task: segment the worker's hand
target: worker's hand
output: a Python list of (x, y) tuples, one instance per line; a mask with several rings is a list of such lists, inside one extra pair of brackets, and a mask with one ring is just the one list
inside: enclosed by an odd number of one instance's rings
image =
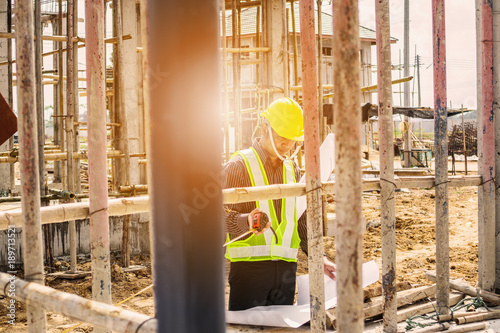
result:
[[(263, 210), (258, 208), (256, 208), (250, 212), (248, 216), (248, 220), (249, 230), (252, 230), (253, 220), (255, 214), (259, 213), (263, 213)], [(254, 232), (255, 235), (259, 235), (263, 233), (268, 230), (271, 226), (272, 225), (270, 221), (269, 221), (264, 228), (260, 231), (254, 231)]]
[(336, 272), (336, 268), (335, 264), (330, 261), (329, 261), (327, 257), (323, 257), (324, 267), (324, 273), (333, 280), (336, 281), (336, 277), (334, 273)]

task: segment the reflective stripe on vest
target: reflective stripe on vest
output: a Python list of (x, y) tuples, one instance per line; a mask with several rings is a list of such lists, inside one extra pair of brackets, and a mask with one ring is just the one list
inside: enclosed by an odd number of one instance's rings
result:
[[(260, 200), (256, 202), (256, 206), (264, 211), (270, 217), (273, 229), (275, 230), (278, 237), (277, 243), (272, 230), (267, 230), (264, 234), (259, 236), (253, 235), (244, 240), (238, 241), (228, 245), (226, 252), (226, 257), (232, 261), (257, 261), (277, 259), (288, 261), (296, 261), (298, 249), (300, 242), (297, 229), (297, 220), (295, 206), (296, 198), (282, 198), (281, 221), (279, 225), (273, 201), (271, 200)], [(252, 186), (264, 186), (269, 184), (263, 165), (255, 149), (251, 148), (237, 152), (243, 159), (251, 181)], [(290, 160), (283, 161), (283, 184), (291, 184), (295, 183), (295, 176), (293, 166)]]

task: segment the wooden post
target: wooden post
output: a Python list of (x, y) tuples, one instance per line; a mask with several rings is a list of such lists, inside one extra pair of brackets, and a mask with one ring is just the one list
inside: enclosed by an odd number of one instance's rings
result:
[(493, 15), (492, 2), (483, 2), (481, 6), (481, 65), (482, 87), (481, 91), (482, 95), (482, 122), (481, 126), (482, 130), (482, 163), (480, 173), (483, 180), (483, 184), (480, 190), (483, 194), (483, 214), (478, 221), (479, 231), (479, 266), (478, 281), (481, 288), (489, 291), (493, 290), (495, 283), (495, 266), (496, 262), (495, 245), (495, 129), (495, 116), (493, 106), (494, 99), (493, 68)]
[[(8, 102), (10, 107), (13, 108), (13, 77), (12, 72), (13, 74), (12, 65), (12, 39), (7, 39), (7, 46), (8, 68), (7, 73), (8, 71)], [(12, 31), (12, 0), (7, 0), (7, 30), (10, 34)], [(15, 189), (15, 171), (14, 164), (10, 164), (10, 189), (13, 190)], [(13, 135), (9, 140), (9, 149), (14, 149), (14, 140)]]
[[(75, 91), (73, 95), (74, 97), (73, 118), (72, 116), (73, 124), (73, 152), (80, 152), (80, 148), (79, 127), (78, 123), (79, 121), (79, 106), (78, 83), (80, 81), (78, 73), (78, 47), (79, 49), (78, 41), (75, 40), (73, 43), (73, 61), (72, 63), (73, 67), (72, 71), (73, 73), (74, 87)], [(81, 194), (80, 160), (77, 157), (73, 162), (73, 166), (74, 191)], [(73, 14), (72, 18), (73, 22), (73, 36), (78, 36), (78, 0), (73, 0)], [(83, 77), (82, 80), (86, 80)]]
[(307, 208), (308, 259), (310, 294), (311, 326), (311, 332), (326, 332), (325, 304), (324, 288), (323, 239), (322, 200), (321, 192), (320, 157), (319, 153), (320, 141), (318, 106), (316, 45), (314, 11), (314, 0), (299, 0), (300, 14), (302, 66), (303, 96), (304, 120), (305, 133), (306, 173)]
[[(233, 80), (233, 124), (235, 131), (235, 135), (234, 139), (236, 152), (242, 148), (242, 135), (241, 102), (240, 73), (241, 68), (240, 64), (241, 54), (242, 53), (238, 52), (233, 54), (232, 62)], [(232, 48), (240, 48), (240, 32), (237, 28), (240, 27), (240, 22), (238, 21), (240, 9), (240, 0), (232, 0)]]
[(396, 287), (396, 247), (395, 224), (394, 160), (393, 137), (393, 126), (391, 66), (390, 22), (389, 0), (375, 1), (376, 11), (377, 63), (378, 70), (377, 76), (379, 107), (379, 144), (380, 160), (381, 212), (382, 265), (382, 279), (384, 302), (384, 311), (383, 320), (384, 332), (397, 333), (397, 310)]
[[(404, 76), (407, 77), (410, 75), (410, 45), (409, 40), (410, 4), (410, 0), (404, 0)], [(408, 128), (406, 132), (403, 129), (402, 134), (404, 138), (404, 167), (408, 168), (412, 166), (411, 162), (412, 158), (411, 148), (412, 148), (411, 130), (410, 126), (409, 117), (405, 115), (404, 120), (408, 125)], [(410, 84), (408, 80), (404, 85), (404, 107), (410, 107)]]
[[(20, 158), (23, 229), (22, 233), (24, 261), (24, 273), (27, 281), (44, 284), (44, 275), (42, 245), (42, 234), (40, 212), (40, 192), (37, 138), (36, 103), (36, 87), (33, 32), (33, 0), (17, 0), (16, 5), (16, 44), (18, 83), (17, 88)], [(28, 325), (28, 332), (46, 332), (46, 315), (44, 310), (28, 303), (26, 309)]]
[[(75, 183), (73, 153), (74, 145), (74, 121), (75, 95), (77, 92), (77, 81), (75, 81), (73, 73), (74, 69), (73, 65), (75, 50), (74, 44), (68, 41), (67, 46), (66, 58), (67, 80), (67, 96), (66, 100), (67, 104), (65, 122), (65, 131), (67, 139), (67, 158), (66, 162), (67, 166), (67, 190), (74, 193), (76, 189)], [(70, 257), (70, 272), (76, 272), (77, 268), (77, 237), (75, 220), (69, 222)], [(67, 0), (67, 30), (68, 40), (72, 40), (74, 35), (74, 5), (73, 0)]]
[(86, 47), (87, 81), (88, 126), (89, 174), (89, 198), (91, 251), (92, 267), (92, 285), (93, 299), (105, 303), (111, 303), (110, 254), (107, 190), (108, 184), (107, 180), (106, 153), (106, 118), (105, 95), (105, 60), (103, 56), (104, 52), (104, 0), (99, 0), (85, 2), (85, 20), (87, 49)]
[[(477, 80), (476, 84), (477, 98), (477, 142), (478, 164), (478, 174), (480, 174), (482, 170), (483, 158), (483, 153), (482, 149), (483, 143), (483, 139), (482, 112), (478, 111), (482, 109), (482, 77), (481, 73), (482, 71), (481, 32), (482, 28), (481, 19), (481, 10), (482, 0), (476, 0), (475, 4), (476, 14), (476, 66)], [(478, 189), (478, 221), (482, 221), (484, 214), (483, 193), (484, 192)], [(478, 245), (478, 256), (483, 259), (483, 253), (482, 255), (483, 248)], [(478, 262), (478, 269), (480, 264)], [(479, 222), (478, 224), (478, 230), (479, 228)], [(480, 237), (480, 232), (478, 236)]]
[[(262, 6), (260, 5), (261, 6), (257, 6), (256, 21), (256, 47), (260, 49), (261, 43), (261, 12)], [(259, 61), (256, 65), (256, 82), (257, 84), (261, 84), (261, 72), (260, 74), (261, 67), (260, 62), (261, 64), (261, 56), (260, 52), (256, 52), (256, 59)], [(260, 101), (260, 95), (257, 91), (257, 95), (259, 100), (258, 104)], [(256, 118), (259, 119), (259, 117)]]
[[(150, 50), (149, 37), (148, 30), (149, 32), (148, 7), (149, 9), (148, 0), (141, 0), (140, 4), (141, 26), (141, 37), (143, 48), (142, 66), (143, 80), (143, 88), (144, 92), (143, 94), (144, 102), (143, 100), (145, 119), (145, 138), (146, 156), (151, 156), (151, 124), (150, 117), (151, 119), (150, 96), (149, 51)], [(149, 233), (151, 262), (155, 263), (154, 250), (154, 241), (153, 218), (153, 214), (149, 214)], [(147, 163), (146, 167), (147, 169), (147, 181), (149, 190), (153, 190), (154, 184), (152, 180), (152, 176), (151, 163)], [(155, 278), (154, 264), (152, 265), (152, 270), (153, 282)]]
[[(151, 91), (151, 155), (149, 159), (154, 179), (151, 196), (152, 202), (155, 243), (155, 298), (159, 323), (158, 332), (222, 332), (226, 330), (224, 318), (223, 259), (221, 251), (224, 235), (220, 181), (222, 146), (219, 116), (220, 108), (220, 74), (219, 31), (220, 21), (219, 0), (170, 1), (149, 0), (150, 35), (150, 71), (158, 68), (170, 74)], [(179, 136), (193, 139), (191, 140), (178, 140)], [(197, 91), (197, 98), (192, 98), (192, 91)], [(176, 176), (176, 181), (172, 183), (172, 175)], [(179, 88), (190, 85), (191, 89)]]
[[(224, 114), (224, 127), (225, 149), (225, 159), (227, 163), (231, 156), (230, 152), (229, 117), (229, 109), (228, 104), (229, 98), (227, 78), (227, 70), (228, 66), (226, 49), (227, 47), (226, 14), (225, 1), (221, 1), (222, 23), (222, 56), (223, 86), (224, 92), (222, 106)], [(258, 35), (258, 29), (257, 32)], [(259, 55), (259, 53), (256, 54)], [(233, 68), (234, 71), (234, 65)]]
[(437, 314), (447, 314), (449, 310), (448, 304), (449, 300), (449, 238), (448, 195), (448, 146), (447, 123), (446, 50), (445, 15), (444, 0), (432, 0), (433, 35), (433, 57), (434, 88), (435, 109), (434, 113), (435, 129), (435, 167), (436, 179), (435, 190), (436, 196), (435, 200), (436, 236), (436, 259), (437, 289), (436, 293), (437, 309)]
[[(37, 125), (38, 158), (39, 166), (40, 197), (46, 196), (45, 169), (44, 153), (45, 139), (45, 127), (43, 94), (42, 75), (42, 43), (41, 4), (40, 0), (34, 1), (35, 31), (35, 65), (36, 87), (36, 103)], [(44, 250), (46, 267), (50, 270), (54, 265), (52, 238), (52, 226), (48, 225), (46, 226), (42, 226), (42, 230), (44, 237)], [(47, 206), (47, 201), (42, 199), (41, 206)]]
[[(15, 284), (16, 287), (15, 298), (17, 300), (54, 313), (59, 313), (67, 317), (72, 319), (89, 323), (104, 328), (123, 333), (152, 333), (161, 332), (157, 330), (157, 320), (146, 315), (134, 312), (118, 307), (97, 302), (72, 294), (63, 292), (49, 287), (29, 283), (25, 280), (16, 279)], [(10, 275), (4, 273), (0, 273), (0, 294), (4, 295), (10, 284)]]
[(318, 19), (317, 23), (318, 33), (318, 43), (317, 47), (318, 53), (317, 57), (318, 61), (318, 102), (319, 122), (319, 126), (320, 142), (323, 142), (327, 134), (324, 132), (323, 119), (324, 118), (323, 111), (323, 96), (324, 92), (323, 85), (323, 57), (322, 50), (323, 46), (322, 23), (322, 4), (323, 0), (316, 0), (317, 4), (317, 14)]
[[(58, 89), (58, 94), (59, 112), (58, 117), (54, 118), (54, 123), (58, 123), (59, 127), (57, 136), (58, 134), (59, 145), (61, 146), (61, 150), (65, 152), (66, 145), (65, 134), (64, 124), (65, 126), (64, 117), (65, 114), (64, 109), (64, 58), (62, 48), (63, 50), (63, 42), (61, 41), (58, 48), (58, 76), (59, 74), (58, 84), (54, 87)], [(58, 31), (59, 35), (63, 35), (63, 0), (58, 0)], [(67, 180), (66, 167), (67, 163), (61, 162), (60, 165), (60, 176), (63, 189), (67, 187)], [(55, 132), (55, 126), (54, 129), (54, 135), (56, 135)]]
[[(500, 193), (496, 193), (495, 204), (495, 234), (497, 235), (495, 241), (496, 245), (495, 250), (496, 257), (495, 270), (495, 289), (500, 290), (500, 209)], [(494, 101), (493, 105), (495, 114), (500, 115), (500, 56), (500, 45), (497, 43), (493, 43), (494, 75), (493, 83), (494, 85)], [(500, 38), (500, 3), (497, 1), (493, 1), (493, 40), (499, 40), (494, 38)], [(494, 131), (495, 135), (495, 146), (500, 148), (500, 117), (495, 117), (495, 127)], [(495, 178), (500, 180), (500, 155), (495, 154)], [(467, 158), (465, 166), (467, 175)], [(465, 139), (464, 141), (464, 151), (465, 149)], [(477, 108), (479, 111), (479, 104)]]
[[(297, 86), (299, 85), (298, 76), (298, 56), (297, 37), (296, 33), (295, 12), (295, 7), (294, 0), (291, 0), (291, 5), (292, 27), (293, 49), (294, 74), (294, 85)], [(295, 91), (294, 97), (296, 101), (299, 101), (299, 92), (300, 91), (296, 90)]]
[(337, 224), (336, 250), (338, 298), (338, 321), (337, 331), (342, 332), (357, 333), (363, 331), (364, 322), (362, 309), (363, 293), (361, 281), (362, 249), (362, 223), (361, 162), (361, 119), (360, 100), (359, 29), (357, 0), (339, 0), (333, 6), (333, 45), (344, 45), (333, 50), (333, 69), (334, 97), (334, 118), (336, 138), (336, 179), (335, 190), (339, 195), (335, 195)]
[[(125, 156), (125, 160), (119, 162), (123, 167), (125, 181), (124, 185), (130, 185), (130, 160), (128, 131), (127, 110), (125, 110), (125, 82), (124, 77), (125, 73), (124, 69), (123, 52), (123, 44), (122, 11), (121, 0), (113, 0), (113, 16), (115, 28), (114, 30), (117, 38), (116, 53), (116, 57), (118, 70), (114, 72), (119, 85), (115, 89), (119, 89), (118, 98), (118, 111), (120, 115), (120, 138), (121, 146), (119, 147), (123, 152)], [(126, 215), (123, 220), (122, 249), (122, 267), (130, 267), (130, 249), (129, 245), (131, 217)]]

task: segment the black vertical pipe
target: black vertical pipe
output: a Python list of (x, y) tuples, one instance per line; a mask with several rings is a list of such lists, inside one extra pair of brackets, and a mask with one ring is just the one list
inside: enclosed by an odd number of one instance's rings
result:
[(219, 26), (220, 14), (217, 0), (172, 1), (158, 0), (149, 0), (148, 18), (150, 23), (149, 42), (151, 46), (149, 53), (148, 83), (150, 88), (152, 193), (152, 202), (154, 246), (155, 287), (157, 315), (159, 321), (158, 332), (225, 332), (224, 310), (223, 245), (222, 202), (220, 180), (222, 141), (219, 112), (220, 108)]

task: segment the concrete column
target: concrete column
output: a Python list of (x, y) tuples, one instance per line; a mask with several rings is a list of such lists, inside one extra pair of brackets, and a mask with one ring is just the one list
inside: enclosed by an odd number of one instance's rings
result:
[[(263, 47), (270, 47), (271, 51), (263, 54), (264, 63), (263, 80), (265, 88), (277, 88), (286, 89), (287, 83), (284, 79), (288, 77), (287, 69), (285, 68), (286, 56), (283, 51), (286, 50), (286, 38), (283, 38), (284, 32), (286, 32), (284, 24), (283, 16), (285, 12), (285, 1), (281, 0), (265, 0), (262, 2), (263, 18)], [(272, 94), (272, 100), (285, 96), (286, 93), (276, 93)]]
[[(10, 168), (9, 164), (3, 163), (0, 166), (0, 192), (8, 190), (10, 186)], [(8, 70), (7, 66), (0, 66), (0, 92), (7, 101), (8, 99)], [(0, 31), (7, 31), (7, 0), (0, 0)], [(7, 61), (7, 39), (0, 39), (0, 62)], [(8, 141), (1, 145), (0, 146), (0, 151), (9, 151), (9, 143)]]
[[(130, 34), (133, 38), (123, 41), (123, 52), (125, 75), (124, 79), (125, 109), (128, 128), (128, 140), (129, 152), (132, 154), (142, 152), (139, 148), (139, 129), (138, 94), (138, 86), (137, 63), (138, 59), (137, 52), (137, 32), (138, 28), (137, 21), (136, 0), (122, 0), (122, 9), (123, 31), (124, 35)], [(131, 158), (130, 173), (130, 184), (140, 184), (140, 175), (138, 162), (138, 158)]]

